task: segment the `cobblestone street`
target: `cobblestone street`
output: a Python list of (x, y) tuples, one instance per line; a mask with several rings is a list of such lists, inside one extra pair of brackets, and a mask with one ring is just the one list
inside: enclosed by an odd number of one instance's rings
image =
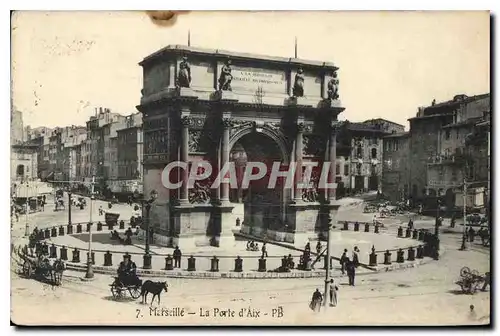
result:
[[(12, 264), (12, 318), (15, 323), (34, 323), (38, 320), (46, 324), (146, 324), (209, 324), (213, 323), (232, 324), (235, 320), (212, 316), (215, 308), (222, 310), (230, 308), (238, 313), (240, 309), (249, 308), (262, 312), (257, 319), (262, 323), (277, 324), (289, 323), (349, 325), (370, 324), (484, 324), (490, 322), (489, 292), (479, 292), (474, 296), (459, 293), (459, 287), (454, 283), (459, 277), (460, 267), (467, 266), (483, 274), (489, 270), (489, 249), (475, 245), (468, 251), (459, 251), (460, 235), (453, 232), (445, 233), (443, 227), (441, 237), (444, 254), (441, 259), (413, 268), (389, 272), (361, 274), (356, 277), (356, 287), (347, 286), (347, 277), (342, 277), (337, 266), (334, 275), (340, 285), (338, 307), (314, 315), (308, 307), (309, 300), (315, 288), (323, 289), (323, 279), (311, 279), (254, 280), (248, 279), (166, 279), (169, 284), (169, 292), (162, 295), (161, 307), (171, 309), (177, 307), (186, 309), (184, 317), (166, 317), (150, 316), (149, 306), (140, 305), (140, 299), (134, 301), (126, 299), (117, 303), (111, 296), (109, 285), (112, 281), (111, 275), (96, 274), (93, 282), (81, 282), (82, 272), (66, 271), (62, 286), (55, 288), (31, 279), (20, 278), (16, 273), (18, 265)], [(50, 226), (57, 222), (64, 222), (68, 212), (57, 212), (30, 216), (31, 224), (39, 227)], [(358, 206), (341, 211), (339, 217), (357, 219), (361, 214)], [(22, 236), (25, 224), (21, 221), (13, 227), (18, 236)], [(415, 223), (424, 227), (432, 227), (432, 218)], [(240, 322), (250, 324), (257, 317), (244, 317)], [(120, 204), (114, 207), (125, 213), (131, 208)], [(210, 317), (200, 317), (200, 309), (204, 312), (208, 309)], [(393, 226), (388, 225), (388, 230), (396, 228), (399, 222), (395, 220)], [(468, 309), (472, 303), (475, 307), (475, 313), (471, 314)], [(280, 306), (283, 310), (283, 316), (278, 318)], [(88, 218), (82, 213), (81, 221), (85, 222)], [(281, 248), (270, 246), (270, 251)], [(351, 235), (363, 233), (346, 232)], [(153, 281), (162, 280), (154, 277)]]

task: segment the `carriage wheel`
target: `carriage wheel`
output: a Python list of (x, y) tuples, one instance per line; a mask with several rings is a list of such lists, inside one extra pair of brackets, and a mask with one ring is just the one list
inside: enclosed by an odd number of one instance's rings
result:
[(54, 284), (58, 286), (60, 286), (62, 282), (62, 273), (58, 272), (55, 272), (54, 275)]
[(122, 289), (121, 288), (116, 286), (112, 286), (111, 289), (112, 294), (115, 299), (118, 299), (123, 297)]
[(141, 288), (138, 286), (134, 286), (136, 287), (129, 287), (128, 289), (130, 294), (133, 299), (136, 299), (140, 297), (141, 295)]
[(462, 277), (466, 277), (470, 272), (470, 269), (467, 267), (462, 267), (461, 271), (460, 269), (460, 274)]

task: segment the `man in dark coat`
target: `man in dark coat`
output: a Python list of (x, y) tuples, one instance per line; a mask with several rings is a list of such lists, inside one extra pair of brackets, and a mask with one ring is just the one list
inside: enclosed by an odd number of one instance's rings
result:
[(124, 260), (120, 263), (118, 270), (118, 277), (122, 284), (126, 286), (138, 284), (140, 281), (136, 274), (136, 270), (137, 268), (136, 264), (132, 261), (130, 255), (127, 254), (123, 256)]
[(341, 269), (342, 275), (345, 275), (345, 270), (346, 264), (349, 260), (348, 256), (347, 255), (347, 249), (344, 249), (344, 251), (340, 259)]
[(173, 252), (174, 264), (174, 268), (180, 268), (181, 266), (181, 261), (182, 253), (178, 246), (176, 246)]
[(321, 304), (323, 300), (323, 296), (319, 290), (320, 289), (316, 289), (312, 296), (312, 299), (309, 306), (313, 311), (318, 312), (320, 311)]
[(318, 240), (316, 247), (316, 251), (318, 255), (321, 253), (322, 246), (320, 241)]
[(349, 284), (350, 286), (354, 286), (356, 268), (353, 262), (352, 261), (348, 261), (346, 265), (346, 269), (349, 280)]
[(261, 258), (268, 257), (267, 249), (266, 244), (266, 242), (264, 242), (262, 247), (261, 250), (262, 254)]

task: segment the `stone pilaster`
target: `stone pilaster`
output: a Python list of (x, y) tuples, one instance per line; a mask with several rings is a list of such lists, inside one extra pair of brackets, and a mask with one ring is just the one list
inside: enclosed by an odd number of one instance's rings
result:
[[(191, 122), (191, 118), (189, 116), (185, 116), (181, 118), (181, 127), (182, 125), (181, 134), (181, 161), (187, 163), (189, 162), (189, 126)], [(182, 183), (179, 202), (182, 204), (189, 204), (188, 195), (188, 183), (189, 173), (188, 169), (184, 169), (181, 173), (182, 180), (183, 184)]]
[(294, 196), (294, 200), (296, 203), (302, 201), (302, 191), (299, 185), (302, 181), (302, 169), (303, 141), (304, 123), (298, 123), (297, 128), (295, 144), (295, 151), (294, 160), (296, 165), (295, 170)]
[[(229, 150), (230, 152), (229, 144), (230, 134), (229, 132), (232, 125), (232, 120), (226, 116), (222, 121), (223, 127), (223, 132), (221, 148), (221, 165), (220, 170), (229, 162)], [(221, 182), (221, 201), (224, 205), (229, 203), (229, 183), (225, 182)]]
[[(330, 162), (330, 167), (328, 177), (328, 183), (335, 183), (336, 171), (337, 158), (336, 151), (336, 144), (337, 134), (339, 127), (338, 121), (333, 121), (331, 125), (330, 131), (330, 135), (328, 145), (328, 159)], [(332, 204), (336, 199), (336, 189), (332, 188), (328, 188), (328, 199)]]

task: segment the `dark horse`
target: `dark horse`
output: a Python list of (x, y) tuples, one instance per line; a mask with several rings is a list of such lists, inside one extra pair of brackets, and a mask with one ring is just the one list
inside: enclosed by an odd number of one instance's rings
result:
[(142, 304), (146, 303), (148, 294), (151, 293), (153, 294), (153, 299), (152, 297), (151, 304), (152, 304), (156, 295), (158, 298), (158, 304), (160, 304), (160, 295), (162, 291), (168, 292), (168, 285), (165, 281), (163, 282), (155, 282), (148, 280), (142, 284), (141, 292), (142, 300)]

